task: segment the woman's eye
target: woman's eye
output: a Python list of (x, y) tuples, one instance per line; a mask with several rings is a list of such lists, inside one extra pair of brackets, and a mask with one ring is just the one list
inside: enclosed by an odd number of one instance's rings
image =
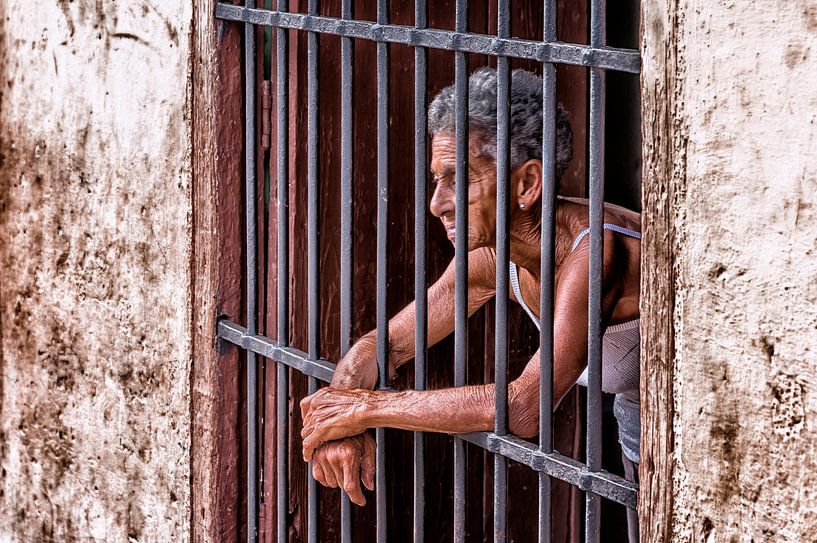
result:
[(431, 177), (431, 183), (433, 187), (437, 186), (444, 183), (449, 187), (452, 188), (456, 185), (452, 178), (443, 178), (434, 176), (436, 177)]

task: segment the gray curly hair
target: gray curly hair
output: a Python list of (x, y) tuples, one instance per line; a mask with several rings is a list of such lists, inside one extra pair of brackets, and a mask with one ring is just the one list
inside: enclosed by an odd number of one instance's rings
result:
[[(512, 170), (531, 159), (542, 159), (543, 118), (543, 79), (535, 74), (521, 69), (512, 70), (510, 100), (511, 113), (510, 142)], [(497, 76), (495, 70), (485, 66), (469, 76), (469, 131), (480, 139), (482, 153), (496, 160), (497, 100)], [(428, 111), (428, 121), (429, 133), (432, 138), (438, 133), (453, 133), (455, 129), (455, 87), (452, 85), (443, 89), (433, 100)], [(572, 129), (563, 107), (558, 103), (556, 114), (556, 178), (558, 183), (569, 165), (573, 152)]]

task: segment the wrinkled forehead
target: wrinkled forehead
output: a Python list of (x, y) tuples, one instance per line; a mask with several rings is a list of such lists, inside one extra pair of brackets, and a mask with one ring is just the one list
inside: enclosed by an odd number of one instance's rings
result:
[[(442, 132), (435, 135), (432, 140), (430, 169), (433, 175), (441, 177), (454, 174), (456, 166), (456, 135), (452, 132)], [(482, 134), (472, 132), (469, 136), (469, 170), (489, 168), (495, 168), (494, 158), (485, 152)]]

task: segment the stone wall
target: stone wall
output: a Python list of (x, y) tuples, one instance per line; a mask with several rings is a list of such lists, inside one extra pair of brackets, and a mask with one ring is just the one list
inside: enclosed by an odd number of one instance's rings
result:
[[(665, 156), (653, 156), (644, 178), (645, 194), (654, 200), (644, 214), (660, 212), (664, 197), (670, 203), (666, 229), (656, 227), (655, 235), (672, 244), (675, 266), (668, 277), (674, 277), (674, 357), (671, 361), (674, 417), (673, 541), (814, 541), (817, 529), (817, 150), (817, 5), (810, 1), (712, 2), (688, 0), (672, 3), (651, 0), (643, 2), (644, 66), (642, 89), (649, 98), (645, 115), (645, 157), (653, 146), (667, 145)], [(670, 103), (669, 122), (656, 128), (654, 124), (664, 103)], [(662, 180), (653, 167), (662, 160), (670, 161)], [(648, 278), (645, 289), (661, 286)]]
[(0, 0), (0, 258), (0, 541), (185, 541), (190, 536), (190, 253), (191, 249), (190, 38), (192, 9), (189, 2), (179, 0), (119, 2), (84, 0), (31, 1)]

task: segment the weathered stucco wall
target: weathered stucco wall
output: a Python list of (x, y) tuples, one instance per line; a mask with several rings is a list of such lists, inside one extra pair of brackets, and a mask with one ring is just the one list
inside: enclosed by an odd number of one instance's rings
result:
[[(652, 116), (645, 119), (648, 145), (668, 145), (668, 157), (652, 157), (653, 164), (669, 159), (664, 180), (644, 178), (645, 191), (660, 191), (669, 201), (668, 231), (658, 233), (675, 245), (675, 354), (673, 362), (675, 457), (673, 541), (814, 541), (817, 536), (817, 91), (817, 6), (811, 1), (714, 2), (691, 0), (670, 3), (647, 0), (644, 4), (644, 91), (657, 102), (647, 104), (650, 115), (661, 108), (661, 96), (672, 105), (662, 142)], [(660, 195), (646, 213), (661, 211)]]
[(183, 541), (189, 539), (190, 357), (190, 197), (189, 46), (192, 12), (190, 2), (177, 0), (117, 2), (94, 0), (0, 0), (0, 65), (2, 101), (0, 108), (0, 387), (0, 541)]

